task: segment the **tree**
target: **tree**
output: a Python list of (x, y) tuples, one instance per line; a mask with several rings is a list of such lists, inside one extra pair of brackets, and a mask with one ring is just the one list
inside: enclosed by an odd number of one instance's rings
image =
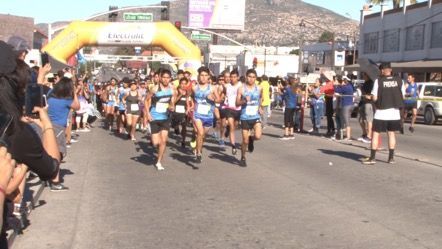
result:
[(300, 54), (300, 50), (298, 49), (294, 49), (290, 51), (289, 54), (292, 55), (299, 55)]
[[(402, 7), (400, 6), (403, 1), (404, 0), (369, 0), (370, 3), (375, 5), (379, 5), (385, 2), (387, 2), (392, 1), (393, 3), (393, 8), (398, 8)], [(410, 0), (410, 3), (413, 4), (417, 3), (417, 0)]]
[(320, 42), (328, 42), (333, 40), (334, 36), (334, 34), (332, 32), (328, 31), (324, 31), (321, 35), (318, 40)]

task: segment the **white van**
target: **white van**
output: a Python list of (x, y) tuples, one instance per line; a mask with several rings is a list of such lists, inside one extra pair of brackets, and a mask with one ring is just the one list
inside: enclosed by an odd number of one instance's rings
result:
[(417, 83), (419, 92), (419, 99), (417, 103), (418, 109), (418, 115), (424, 117), (424, 122), (429, 125), (435, 124), (437, 122), (438, 118), (442, 117), (442, 82), (424, 82), (422, 83)]

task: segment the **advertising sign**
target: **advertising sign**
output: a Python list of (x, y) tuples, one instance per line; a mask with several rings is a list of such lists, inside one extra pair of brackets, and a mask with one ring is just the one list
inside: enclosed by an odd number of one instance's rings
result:
[(335, 51), (335, 64), (334, 66), (340, 67), (345, 66), (345, 51)]
[(134, 44), (149, 44), (152, 42), (154, 35), (156, 29), (153, 23), (115, 23), (115, 24), (107, 26), (101, 29), (98, 33), (98, 38), (97, 36), (98, 43), (106, 45), (119, 44), (123, 44), (127, 45)]
[(188, 20), (189, 26), (194, 28), (213, 29), (238, 30), (244, 30), (245, 14), (245, 0), (189, 0), (188, 12)]

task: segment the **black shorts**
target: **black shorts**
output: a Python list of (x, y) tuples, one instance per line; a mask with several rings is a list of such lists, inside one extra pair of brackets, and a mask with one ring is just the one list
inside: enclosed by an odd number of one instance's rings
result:
[(187, 118), (186, 114), (178, 113), (173, 113), (172, 116), (172, 126), (175, 127), (176, 125), (185, 124), (186, 124)]
[(285, 108), (284, 115), (284, 123), (285, 127), (290, 128), (294, 127), (294, 120), (295, 108)]
[(399, 131), (401, 128), (401, 124), (400, 120), (380, 120), (374, 119), (373, 124), (373, 131), (380, 133), (380, 132), (395, 131)]
[(221, 106), (219, 109), (220, 119), (225, 119), (226, 117), (226, 109), (223, 109)]
[(411, 102), (407, 103), (404, 103), (404, 109), (407, 110), (417, 109), (417, 102)]
[(244, 130), (250, 130), (254, 128), (255, 124), (261, 123), (260, 119), (254, 119), (252, 120), (241, 120), (241, 129)]
[(241, 111), (237, 110), (228, 109), (224, 109), (224, 117), (228, 119), (228, 118), (232, 118), (237, 121), (239, 121), (241, 113)]
[(158, 133), (163, 130), (167, 130), (167, 132), (170, 128), (170, 120), (157, 120), (155, 121), (151, 121), (150, 124), (151, 129), (151, 133), (154, 134)]
[(125, 115), (126, 113), (126, 111), (124, 110), (119, 110), (119, 115)]

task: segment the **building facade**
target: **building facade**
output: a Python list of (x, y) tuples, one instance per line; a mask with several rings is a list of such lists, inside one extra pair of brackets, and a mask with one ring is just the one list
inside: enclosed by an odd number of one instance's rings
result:
[(367, 58), (377, 62), (406, 62), (424, 60), (424, 61), (437, 60), (442, 60), (442, 0), (430, 0), (430, 1), (409, 5), (404, 7), (367, 15), (363, 15), (361, 22), (360, 33), (360, 41), (359, 54), (360, 58)]

